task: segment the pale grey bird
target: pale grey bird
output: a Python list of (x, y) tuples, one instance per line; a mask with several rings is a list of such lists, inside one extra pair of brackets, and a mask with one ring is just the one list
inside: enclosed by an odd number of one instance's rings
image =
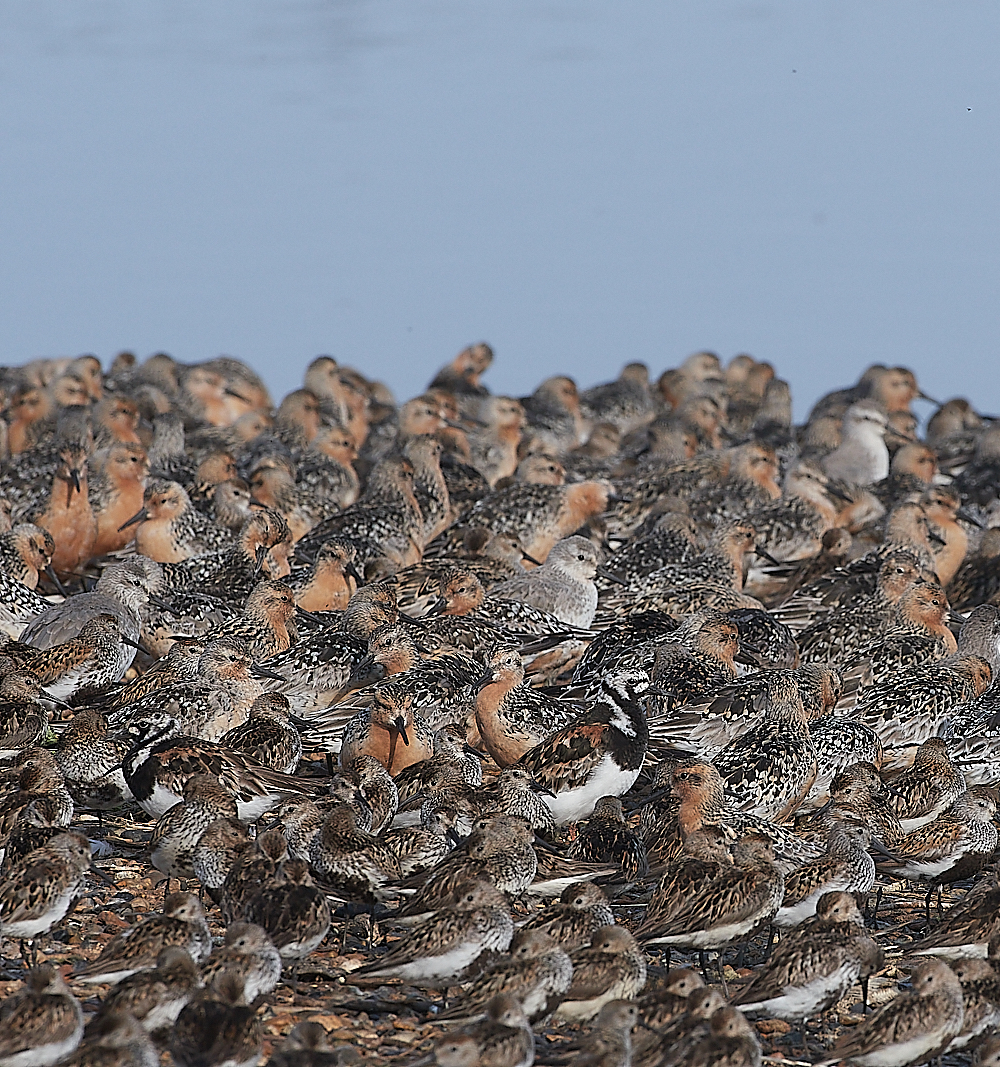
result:
[(520, 601), (552, 614), (567, 624), (585, 629), (591, 625), (596, 611), (598, 595), (593, 579), (599, 571), (597, 549), (587, 538), (574, 536), (555, 543), (544, 564), (532, 571), (509, 579), (493, 587), (490, 591), (491, 598)]
[[(46, 649), (77, 637), (84, 624), (97, 615), (108, 614), (117, 619), (122, 636), (133, 642), (138, 642), (141, 628), (141, 609), (159, 589), (163, 581), (161, 565), (146, 557), (138, 555), (107, 567), (93, 590), (72, 596), (40, 613), (26, 627), (19, 640), (38, 649)], [(131, 645), (124, 645), (124, 652), (130, 665), (135, 652)]]
[(874, 401), (862, 400), (851, 406), (844, 417), (841, 445), (822, 460), (822, 466), (826, 475), (857, 485), (869, 485), (887, 478), (889, 471), (889, 452), (884, 440), (887, 427), (887, 416)]

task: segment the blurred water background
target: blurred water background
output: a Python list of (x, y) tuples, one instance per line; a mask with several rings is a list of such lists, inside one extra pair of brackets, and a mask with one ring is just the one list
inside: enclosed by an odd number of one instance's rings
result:
[(699, 347), (769, 359), (793, 382), (799, 416), (822, 390), (851, 381), (871, 361), (910, 364), (931, 394), (970, 394), (986, 410), (1000, 409), (996, 369), (999, 239), (998, 6), (992, 3), (841, 0), (81, 0), (5, 0), (0, 6), (0, 363), (61, 354), (167, 351), (186, 362), (232, 353), (254, 364), (278, 396), (298, 384), (306, 362), (324, 351), (384, 379), (404, 398), (422, 389), (434, 369), (470, 341), (487, 339), (498, 355), (487, 381), (495, 391), (525, 392), (548, 373), (570, 372), (582, 386), (614, 375), (625, 360), (644, 359), (656, 374)]

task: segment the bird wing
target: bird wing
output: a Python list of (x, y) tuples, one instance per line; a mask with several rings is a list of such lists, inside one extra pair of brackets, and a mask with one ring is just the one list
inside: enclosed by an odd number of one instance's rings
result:
[(82, 1019), (78, 1011), (74, 1011), (70, 998), (31, 994), (23, 998), (12, 998), (0, 1008), (0, 1057), (4, 1058), (41, 1045), (60, 1043), (71, 1037), (77, 1027), (82, 1027)]
[(927, 1033), (927, 1005), (920, 997), (904, 993), (888, 1003), (862, 1023), (841, 1042), (836, 1043), (831, 1051), (836, 1052), (838, 1061), (921, 1037)]
[[(958, 821), (942, 817), (910, 833), (893, 851), (894, 856), (904, 859), (918, 858), (929, 861), (945, 857), (953, 851), (956, 845), (961, 844), (969, 834), (969, 829), (965, 824)], [(885, 858), (884, 863), (886, 867), (893, 867), (893, 862)]]
[(440, 912), (436, 915), (433, 922), (427, 922), (412, 930), (381, 958), (352, 972), (357, 975), (376, 973), (423, 958), (443, 955), (469, 941), (475, 934), (476, 926), (475, 913), (448, 910)]
[(563, 999), (567, 1001), (588, 1000), (601, 995), (617, 982), (621, 973), (621, 957), (613, 954), (586, 949), (570, 954), (574, 965), (572, 982)]
[(582, 785), (604, 757), (604, 743), (607, 725), (599, 722), (578, 722), (555, 733), (523, 755), (518, 765), (528, 770), (540, 787), (556, 792)]

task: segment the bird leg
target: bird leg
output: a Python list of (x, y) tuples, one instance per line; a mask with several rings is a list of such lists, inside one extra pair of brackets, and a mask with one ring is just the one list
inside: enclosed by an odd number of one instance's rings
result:
[(869, 977), (867, 976), (860, 979), (860, 983), (863, 996), (863, 1014), (867, 1014), (869, 1010), (868, 998), (869, 994)]
[(930, 907), (934, 889), (933, 884), (930, 889), (929, 889), (925, 898), (925, 915), (927, 928), (929, 928), (931, 923)]
[(704, 950), (699, 950), (699, 961), (704, 981), (708, 984), (707, 965), (707, 957)]
[(877, 917), (883, 895), (883, 887), (879, 884), (876, 888), (876, 894), (874, 904), (870, 915), (868, 918), (873, 928), (877, 930)]

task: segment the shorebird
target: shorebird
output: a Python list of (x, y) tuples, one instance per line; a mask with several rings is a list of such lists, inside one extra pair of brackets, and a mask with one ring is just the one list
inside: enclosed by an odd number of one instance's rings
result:
[(212, 940), (199, 899), (191, 893), (176, 893), (166, 896), (162, 913), (149, 915), (134, 925), (116, 935), (105, 944), (99, 956), (74, 974), (74, 980), (87, 984), (106, 983), (113, 984), (140, 971), (154, 968), (162, 950), (174, 946), (184, 948), (196, 964), (207, 958), (212, 949)]
[(178, 946), (163, 948), (156, 959), (156, 965), (153, 969), (138, 971), (117, 983), (102, 1000), (98, 1016), (121, 1012), (131, 1015), (150, 1033), (172, 1025), (181, 1011), (191, 999), (200, 984), (198, 969), (186, 949)]
[(486, 1004), (496, 995), (507, 994), (516, 997), (531, 1022), (535, 1024), (551, 1014), (572, 981), (573, 965), (566, 951), (546, 933), (538, 930), (522, 930), (515, 934), (510, 946), (509, 956), (500, 960), (473, 980), (458, 1004), (437, 1016), (438, 1020), (464, 1020), (475, 1017), (485, 1011)]
[(216, 904), (222, 900), (222, 890), (229, 872), (243, 853), (249, 850), (253, 844), (245, 825), (237, 819), (223, 818), (212, 822), (200, 836), (192, 855), (192, 868), (200, 884)]
[(212, 823), (221, 818), (237, 818), (237, 802), (214, 775), (200, 774), (190, 778), (184, 785), (182, 802), (170, 808), (158, 819), (151, 836), (149, 851), (151, 864), (169, 878), (187, 879), (194, 876), (193, 861), (194, 852), (202, 835)]
[(570, 537), (553, 546), (542, 566), (520, 577), (514, 577), (493, 587), (490, 596), (500, 599), (518, 600), (550, 613), (568, 625), (584, 629), (589, 628), (597, 608), (597, 590), (592, 579), (600, 571), (598, 554), (592, 542), (582, 537)]
[(51, 605), (35, 591), (38, 584), (39, 573), (49, 567), (55, 546), (52, 536), (44, 529), (31, 523), (23, 523), (0, 534), (0, 628), (13, 638), (20, 635), (28, 621)]
[(421, 921), (428, 912), (452, 903), (459, 886), (470, 880), (482, 880), (513, 896), (521, 895), (531, 886), (538, 869), (538, 859), (533, 845), (534, 833), (528, 821), (516, 816), (489, 814), (475, 822), (471, 833), (462, 844), (429, 871), (403, 883), (403, 888), (416, 888), (417, 892), (396, 912), (396, 921), (411, 924)]
[(944, 726), (957, 707), (984, 693), (991, 684), (992, 672), (989, 662), (977, 655), (964, 655), (960, 652), (953, 657), (914, 669), (866, 690), (853, 713), (878, 733), (891, 763), (906, 765), (907, 752), (934, 735)]
[(446, 805), (440, 805), (421, 813), (421, 825), (416, 827), (395, 827), (384, 834), (384, 842), (393, 852), (396, 857), (401, 874), (405, 878), (433, 867), (451, 851), (460, 839), (456, 827), (459, 820), (458, 811)]
[(349, 900), (371, 902), (377, 892), (390, 881), (398, 881), (400, 877), (399, 866), (395, 855), (381, 839), (359, 828), (357, 814), (351, 806), (340, 803), (329, 812), (309, 846), (309, 863), (325, 887)]
[(214, 775), (236, 799), (240, 820), (254, 822), (261, 814), (275, 809), (286, 798), (308, 796), (313, 790), (301, 779), (274, 771), (242, 753), (228, 749), (216, 743), (178, 734), (175, 719), (162, 715), (132, 722), (122, 734), (131, 745), (121, 763), (126, 784), (137, 802), (151, 815), (158, 817), (183, 799), (183, 788), (189, 778), (201, 773)]
[(543, 563), (555, 543), (572, 535), (590, 520), (606, 511), (613, 492), (612, 484), (602, 481), (587, 481), (561, 486), (538, 485), (518, 482), (503, 490), (495, 490), (481, 499), (463, 516), (461, 526), (452, 528), (427, 548), (429, 556), (451, 555), (469, 527), (484, 527), (491, 532), (511, 534), (518, 538), (525, 552)]
[(1000, 1022), (1000, 979), (991, 961), (977, 958), (958, 960), (950, 965), (960, 982), (963, 996), (963, 1021), (961, 1030), (948, 1045), (946, 1052), (953, 1052), (967, 1047), (982, 1035), (995, 1029)]
[(866, 824), (851, 821), (834, 824), (829, 833), (827, 854), (815, 862), (807, 864), (786, 876), (783, 898), (774, 919), (774, 925), (783, 928), (797, 926), (816, 913), (817, 904), (828, 892), (841, 891), (864, 895), (872, 888), (875, 878), (875, 864), (868, 851), (872, 835)]
[(879, 569), (875, 591), (869, 595), (857, 597), (802, 631), (797, 638), (804, 662), (830, 662), (848, 664), (854, 661), (878, 640), (882, 632), (890, 622), (893, 607), (910, 587), (921, 577), (910, 553), (894, 553), (883, 560)]
[(330, 908), (325, 894), (314, 885), (306, 861), (290, 858), (282, 862), (273, 878), (262, 886), (260, 891), (246, 909), (247, 919), (264, 929), (284, 963), (292, 963), (293, 969), (322, 943), (329, 931), (332, 921)]
[(815, 916), (783, 938), (772, 951), (762, 969), (732, 998), (732, 1004), (745, 1011), (761, 1010), (778, 1017), (797, 1021), (806, 1019), (836, 1005), (858, 980), (863, 980), (880, 970), (884, 962), (883, 951), (865, 931), (863, 918), (852, 893), (833, 891), (822, 895), (817, 902)]
[(936, 960), (921, 963), (911, 975), (912, 991), (902, 993), (860, 1023), (847, 1035), (835, 1044), (821, 1064), (832, 1064), (845, 1060), (863, 1067), (897, 1067), (922, 1062), (945, 1048), (961, 1029), (963, 1017), (962, 989), (957, 977), (945, 963)]
[(98, 1019), (93, 1019), (85, 1032), (84, 1039), (74, 1052), (60, 1062), (66, 1067), (158, 1067), (159, 1055), (149, 1036), (137, 1020), (126, 1012), (110, 1012)]
[(530, 918), (519, 927), (522, 932), (533, 931), (547, 934), (567, 952), (590, 943), (596, 931), (602, 927), (614, 924), (614, 917), (606, 895), (600, 887), (591, 882), (577, 882), (566, 887), (558, 899)]
[(609, 1001), (635, 998), (645, 985), (647, 972), (646, 958), (632, 934), (620, 925), (600, 927), (594, 934), (589, 946), (579, 948), (570, 953), (573, 969), (573, 979), (556, 1011), (556, 1018), (577, 1022), (594, 1018)]
[(632, 1031), (639, 1019), (638, 1007), (635, 1002), (626, 1000), (612, 1000), (603, 1006), (593, 1022), (593, 1028), (587, 1035), (572, 1046), (573, 1064), (579, 1067), (632, 1067)]
[(519, 767), (510, 767), (503, 770), (495, 784), (494, 808), (497, 812), (519, 816), (527, 820), (534, 831), (543, 834), (550, 834), (554, 832), (555, 826), (551, 811), (545, 801), (541, 790), (526, 771)]
[(91, 854), (89, 842), (83, 834), (71, 830), (52, 836), (45, 845), (28, 853), (0, 884), (0, 934), (27, 941), (47, 932), (62, 920), (81, 893), (87, 873), (91, 866)]
[(682, 1010), (654, 1031), (646, 1022), (638, 1027), (633, 1039), (633, 1067), (664, 1067), (671, 1063), (683, 1063), (697, 1045), (709, 1035), (710, 1020), (715, 1013), (725, 1006), (726, 1001), (719, 990), (701, 986), (693, 989), (687, 996)]
[(250, 1003), (259, 996), (272, 992), (276, 987), (282, 974), (282, 959), (265, 929), (251, 922), (232, 922), (227, 928), (223, 946), (213, 951), (200, 967), (201, 985), (211, 988), (223, 974), (238, 976), (243, 984), (244, 995)]
[[(0, 758), (9, 759), (18, 755), (21, 751), (40, 744), (49, 730), (49, 714), (41, 702), (46, 698), (38, 679), (32, 672), (9, 669), (0, 680)], [(0, 656), (0, 665), (14, 667), (11, 661), (4, 662)]]
[(415, 714), (413, 709), (414, 697), (405, 684), (384, 683), (377, 686), (373, 694), (370, 707), (357, 713), (345, 726), (341, 740), (339, 759), (342, 766), (349, 767), (360, 755), (369, 755), (381, 762), (392, 775), (410, 766), (425, 761), (434, 753), (434, 740), (432, 731), (423, 717)]
[(400, 978), (416, 984), (452, 977), (459, 974), (487, 950), (503, 952), (509, 947), (513, 934), (513, 924), (505, 897), (499, 890), (485, 882), (466, 882), (457, 887), (454, 905), (440, 909), (435, 913), (434, 920), (419, 927), (377, 960), (351, 972), (352, 977), (363, 977), (373, 979)]
[(321, 1024), (313, 1021), (304, 1021), (296, 1024), (286, 1036), (280, 1045), (274, 1049), (268, 1061), (269, 1067), (334, 1067), (358, 1061), (359, 1056), (353, 1045), (341, 1045), (331, 1049), (327, 1035)]
[(640, 671), (621, 671), (607, 676), (602, 680), (597, 698), (591, 708), (568, 726), (555, 732), (520, 758), (517, 766), (525, 769), (542, 788), (551, 790), (553, 795), (547, 800), (558, 825), (588, 816), (601, 796), (620, 796), (629, 790), (638, 777), (648, 746), (648, 728), (643, 704), (649, 685), (648, 675)]
[(287, 650), (299, 638), (293, 617), (296, 607), (292, 587), (285, 582), (265, 578), (254, 587), (245, 601), (242, 614), (226, 623), (212, 634), (213, 639), (235, 638), (246, 643), (258, 660), (265, 660)]
[(199, 659), (197, 674), (191, 681), (153, 690), (129, 707), (116, 709), (112, 714), (112, 723), (118, 725), (144, 718), (173, 717), (179, 730), (208, 741), (219, 741), (226, 732), (244, 723), (253, 702), (264, 692), (259, 678), (270, 673), (252, 660), (247, 644), (239, 638), (222, 636), (207, 643)]
[(691, 896), (724, 874), (734, 865), (723, 830), (716, 826), (693, 830), (683, 840), (681, 857), (665, 865), (648, 902), (642, 923), (636, 932), (642, 941), (652, 937), (682, 909)]
[(484, 1020), (464, 1028), (454, 1035), (447, 1035), (438, 1039), (431, 1058), (415, 1062), (422, 1064), (432, 1061), (442, 1067), (471, 1067), (476, 1064), (485, 1067), (531, 1067), (535, 1057), (534, 1037), (527, 1017), (515, 998), (502, 994), (490, 1000)]
[(732, 849), (734, 866), (724, 868), (708, 882), (696, 888), (661, 921), (640, 927), (638, 933), (647, 943), (684, 946), (702, 951), (720, 948), (749, 934), (761, 921), (770, 919), (778, 909), (784, 893), (784, 876), (774, 863), (774, 855), (769, 841), (761, 835), (750, 834), (736, 842)]
[(918, 747), (912, 766), (893, 779), (890, 803), (900, 821), (902, 830), (907, 833), (931, 822), (951, 805), (966, 789), (965, 779), (948, 758), (948, 741), (939, 737), (931, 737)]
[(260, 891), (262, 886), (276, 875), (282, 863), (289, 858), (287, 842), (280, 829), (271, 829), (254, 838), (252, 846), (241, 851), (228, 871), (222, 886), (220, 908), (226, 923), (245, 919), (247, 909)]
[(397, 812), (399, 803), (398, 790), (394, 781), (380, 761), (371, 756), (361, 755), (354, 759), (350, 767), (350, 772), (372, 813), (372, 832), (379, 834), (391, 824)]
[(578, 705), (546, 695), (526, 683), (523, 659), (515, 648), (505, 645), (498, 645), (486, 653), (486, 670), (479, 682), (475, 698), (475, 720), (483, 745), (500, 767), (510, 767), (554, 731), (568, 726), (581, 710)]
[(932, 821), (910, 832), (894, 848), (891, 856), (880, 858), (877, 864), (879, 870), (895, 877), (919, 880), (930, 884), (926, 903), (929, 911), (930, 897), (935, 887), (961, 880), (978, 872), (996, 849), (998, 836), (993, 820), (998, 808), (996, 790), (990, 787), (977, 786), (960, 795), (944, 812)]
[(788, 829), (731, 806), (725, 796), (723, 781), (717, 770), (711, 763), (691, 759), (675, 766), (671, 773), (671, 791), (680, 802), (676, 815), (676, 827), (681, 838), (687, 837), (692, 831), (718, 825), (731, 843), (747, 833), (761, 834), (771, 842), (780, 868), (787, 873), (823, 854), (823, 846), (798, 837)]
[(66, 785), (75, 803), (90, 810), (109, 810), (132, 798), (121, 770), (121, 763), (129, 748), (128, 743), (111, 735), (105, 714), (97, 709), (83, 709), (77, 713), (60, 734), (55, 751), (55, 757), (63, 774)]
[(333, 611), (343, 611), (354, 594), (364, 582), (356, 566), (357, 550), (353, 543), (344, 538), (331, 538), (319, 548), (314, 563), (307, 574), (293, 571), (288, 580), (293, 589), (296, 606), (304, 611), (314, 612)]
[(873, 764), (859, 760), (838, 774), (831, 782), (829, 802), (822, 807), (796, 819), (796, 833), (810, 840), (825, 841), (831, 829), (839, 823), (852, 820), (869, 827), (873, 840), (890, 851), (905, 835), (892, 806), (892, 798)]
[(615, 863), (626, 878), (633, 880), (644, 877), (649, 867), (645, 847), (641, 839), (626, 822), (621, 800), (617, 797), (607, 796), (599, 799), (585, 825), (580, 828), (567, 854), (569, 858), (593, 862)]
[(735, 806), (764, 818), (780, 822), (787, 820), (809, 792), (817, 775), (816, 751), (810, 737), (807, 718), (794, 676), (791, 672), (776, 671), (769, 673), (763, 697), (763, 715), (760, 721), (716, 755), (713, 761), (735, 798)]
[(36, 675), (49, 696), (60, 701), (71, 700), (78, 704), (94, 699), (113, 687), (123, 678), (133, 659), (138, 644), (123, 635), (118, 618), (103, 612), (88, 619), (74, 638), (38, 651), (28, 648), (14, 654), (15, 662)]
[(231, 530), (214, 522), (206, 515), (194, 507), (188, 494), (183, 486), (174, 481), (155, 479), (146, 485), (141, 508), (119, 527), (119, 533), (136, 527), (133, 534), (136, 552), (162, 563), (177, 563), (198, 555), (230, 548), (233, 541), (233, 534)]
[(824, 472), (829, 476), (855, 485), (870, 485), (886, 478), (889, 473), (889, 453), (884, 441), (887, 424), (887, 416), (873, 401), (862, 400), (850, 407), (844, 417), (842, 444), (822, 461)]
[(302, 756), (302, 741), (298, 729), (291, 722), (289, 701), (282, 693), (266, 692), (255, 698), (249, 709), (247, 720), (223, 734), (219, 739), (220, 745), (249, 755), (263, 765), (284, 774), (294, 774)]
[(84, 1031), (81, 1007), (58, 971), (51, 964), (42, 964), (28, 970), (23, 988), (4, 1001), (0, 1013), (0, 1066), (5, 1067), (47, 1067), (73, 1052), (79, 1044)]
[(223, 972), (216, 980), (213, 986), (188, 1004), (180, 1013), (171, 1031), (169, 1047), (172, 1058), (177, 1067), (248, 1067), (259, 1062), (263, 1048), (261, 1024), (254, 1009), (248, 1007), (242, 981), (238, 975)]
[(942, 920), (933, 931), (910, 947), (910, 954), (940, 956), (946, 959), (993, 956), (990, 946), (995, 945), (1000, 934), (1000, 890), (995, 869), (980, 878), (960, 902), (946, 912)]
[[(122, 636), (135, 643), (140, 639), (141, 608), (149, 602), (150, 595), (158, 592), (163, 582), (162, 568), (156, 563), (142, 556), (136, 556), (107, 567), (92, 591), (76, 595), (48, 608), (30, 622), (21, 635), (23, 643), (44, 650), (76, 637), (85, 623), (96, 615), (109, 614), (117, 619)], [(135, 652), (129, 649), (126, 670)]]

